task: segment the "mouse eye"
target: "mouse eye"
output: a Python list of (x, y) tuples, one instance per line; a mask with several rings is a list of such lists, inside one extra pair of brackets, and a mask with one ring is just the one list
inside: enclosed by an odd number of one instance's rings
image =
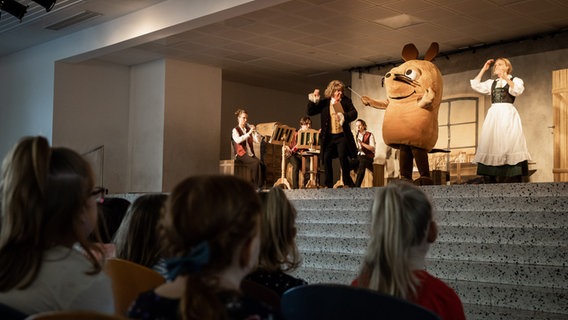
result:
[(405, 75), (412, 80), (416, 80), (417, 76), (418, 78), (418, 73), (417, 71), (412, 69), (408, 69), (407, 71), (406, 69)]

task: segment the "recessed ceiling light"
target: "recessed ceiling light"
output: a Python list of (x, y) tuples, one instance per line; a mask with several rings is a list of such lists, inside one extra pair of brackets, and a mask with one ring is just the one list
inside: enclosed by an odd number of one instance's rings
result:
[(410, 26), (419, 24), (425, 22), (420, 19), (407, 14), (398, 15), (386, 18), (374, 20), (377, 23), (388, 27), (394, 29), (398, 29)]

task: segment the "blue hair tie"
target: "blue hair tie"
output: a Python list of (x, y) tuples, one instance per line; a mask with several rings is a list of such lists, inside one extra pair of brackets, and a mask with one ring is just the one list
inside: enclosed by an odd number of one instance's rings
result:
[(167, 276), (167, 280), (174, 280), (180, 273), (185, 272), (190, 273), (199, 272), (203, 266), (209, 262), (210, 250), (209, 245), (207, 241), (202, 241), (196, 245), (192, 248), (188, 255), (181, 257), (177, 257), (171, 258), (166, 260)]

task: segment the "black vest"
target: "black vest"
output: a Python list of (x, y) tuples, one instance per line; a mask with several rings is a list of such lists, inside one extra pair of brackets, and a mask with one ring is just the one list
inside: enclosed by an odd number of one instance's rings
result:
[(514, 103), (515, 99), (515, 97), (510, 94), (508, 90), (509, 90), (509, 86), (507, 83), (504, 87), (500, 88), (496, 88), (497, 80), (495, 80), (492, 85), (491, 90), (492, 103)]

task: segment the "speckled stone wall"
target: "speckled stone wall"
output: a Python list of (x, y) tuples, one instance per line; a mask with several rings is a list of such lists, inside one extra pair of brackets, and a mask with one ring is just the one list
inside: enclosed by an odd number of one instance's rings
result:
[[(431, 247), (427, 257), (427, 270), (451, 285), (462, 299), (468, 319), (568, 319), (568, 183), (521, 183), (516, 184), (430, 186), (422, 188), (432, 200), (439, 227), (439, 237)], [(311, 283), (338, 283), (349, 284), (356, 275), (367, 244), (369, 211), (375, 189), (356, 189), (328, 189), (290, 190), (286, 192), (298, 210), (298, 234), (297, 243), (303, 258), (303, 265), (294, 275), (307, 279)]]

